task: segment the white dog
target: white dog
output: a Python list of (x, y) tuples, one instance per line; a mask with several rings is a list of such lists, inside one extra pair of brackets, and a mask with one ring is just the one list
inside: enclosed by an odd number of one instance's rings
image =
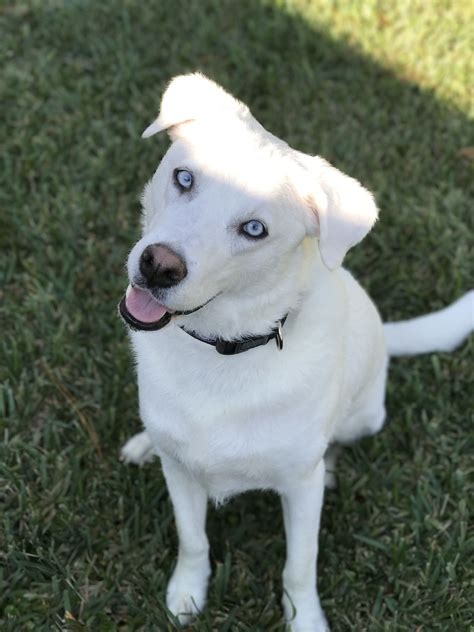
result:
[(369, 191), (322, 159), (300, 153), (269, 133), (253, 118), (247, 107), (204, 76), (193, 74), (174, 78), (164, 94), (159, 116), (143, 134), (144, 138), (166, 129), (173, 142), (143, 194), (143, 235), (127, 259), (130, 284), (119, 310), (132, 328), (131, 338), (137, 365), (141, 417), (146, 429), (126, 443), (121, 454), (127, 462), (141, 463), (154, 455), (159, 455), (173, 504), (179, 539), (177, 564), (167, 589), (167, 607), (183, 622), (204, 607), (210, 570), (205, 523), (208, 497), (219, 503), (234, 495), (253, 489), (273, 489), (281, 495), (288, 552), (283, 573), (285, 615), (293, 632), (327, 630), (327, 623), (315, 588), (318, 535), (326, 468), (334, 459), (333, 447), (379, 431), (385, 419), (384, 401), (388, 356), (454, 349), (472, 329), (473, 291), (443, 311), (408, 322), (383, 326), (374, 304), (350, 274), (340, 266), (347, 251), (367, 234), (377, 219), (377, 208)]

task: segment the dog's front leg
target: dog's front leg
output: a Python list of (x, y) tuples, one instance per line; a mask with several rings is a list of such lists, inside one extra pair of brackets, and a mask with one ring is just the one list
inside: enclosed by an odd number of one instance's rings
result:
[(283, 574), (283, 586), (284, 590), (283, 603), (286, 618), (290, 625), (292, 632), (322, 632), (329, 629), (320, 603), (316, 588), (316, 568), (318, 548), (318, 536), (321, 510), (323, 499), (325, 466), (322, 458), (311, 476), (288, 486), (282, 493), (282, 503), (287, 546), (287, 557)]
[(179, 548), (176, 566), (167, 588), (167, 605), (170, 611), (179, 618), (180, 623), (187, 623), (191, 616), (202, 610), (206, 600), (208, 579), (210, 574), (209, 551), (209, 545), (205, 530), (207, 503), (207, 494), (200, 484), (191, 478), (179, 464), (169, 459), (162, 459), (163, 469), (174, 510), (175, 519), (179, 540)]

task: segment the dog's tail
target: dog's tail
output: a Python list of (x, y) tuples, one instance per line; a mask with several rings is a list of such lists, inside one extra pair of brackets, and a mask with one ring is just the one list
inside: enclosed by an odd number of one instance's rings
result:
[(384, 330), (389, 356), (413, 355), (439, 351), (453, 351), (474, 329), (474, 290), (472, 290), (447, 307), (435, 312), (405, 321), (384, 324)]

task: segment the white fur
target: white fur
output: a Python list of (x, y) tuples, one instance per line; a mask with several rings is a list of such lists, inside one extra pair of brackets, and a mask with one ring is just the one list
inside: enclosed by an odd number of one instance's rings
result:
[(385, 323), (384, 328), (389, 354), (393, 356), (421, 354), (436, 351), (452, 351), (459, 346), (474, 328), (474, 291), (470, 291), (451, 305), (436, 312), (410, 320), (394, 323)]
[[(161, 459), (174, 508), (180, 544), (177, 564), (167, 592), (168, 608), (184, 621), (204, 606), (209, 573), (208, 542), (204, 531), (207, 497), (219, 502), (250, 489), (272, 489), (281, 494), (287, 542), (287, 558), (283, 575), (285, 615), (293, 632), (321, 632), (328, 628), (316, 590), (317, 540), (327, 458), (332, 483), (336, 443), (345, 443), (379, 430), (383, 424), (385, 383), (388, 360), (385, 335), (394, 350), (397, 329), (390, 325), (385, 334), (377, 309), (350, 274), (339, 266), (347, 250), (367, 234), (378, 215), (372, 196), (362, 186), (321, 159), (303, 155), (268, 133), (251, 115), (247, 108), (200, 74), (175, 78), (164, 94), (160, 116), (145, 132), (146, 137), (166, 128), (174, 141), (144, 193), (143, 236), (130, 253), (128, 264), (130, 282), (136, 278), (140, 254), (147, 245), (165, 241), (185, 258), (189, 274), (180, 284), (161, 293), (160, 301), (173, 310), (190, 310), (214, 297), (207, 306), (188, 316), (176, 316), (164, 329), (154, 332), (134, 332), (130, 336), (137, 361), (140, 411), (146, 430), (124, 446), (123, 459), (138, 463), (155, 452)], [(180, 324), (205, 336), (228, 339), (265, 334), (286, 314), (283, 352), (273, 342), (237, 356), (224, 356), (180, 330)], [(267, 223), (269, 237), (253, 243), (238, 233), (239, 224), (255, 218)], [(173, 184), (173, 169), (184, 166), (194, 173), (195, 184), (191, 194), (181, 194)], [(465, 326), (457, 333), (458, 319), (447, 319), (443, 325), (457, 341), (468, 332)], [(416, 344), (404, 334), (404, 353)], [(422, 349), (436, 348), (436, 335)]]
[(135, 435), (125, 443), (121, 450), (121, 459), (126, 463), (132, 463), (142, 465), (153, 460), (155, 455), (153, 451), (153, 445), (147, 432), (143, 431)]

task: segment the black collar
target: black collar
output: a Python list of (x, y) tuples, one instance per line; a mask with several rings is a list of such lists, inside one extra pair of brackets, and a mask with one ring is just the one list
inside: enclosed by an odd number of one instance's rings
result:
[(283, 341), (282, 328), (287, 318), (288, 314), (277, 322), (277, 326), (268, 334), (264, 336), (259, 336), (243, 338), (239, 340), (235, 340), (227, 341), (220, 338), (214, 339), (203, 338), (194, 331), (189, 331), (182, 326), (181, 329), (187, 334), (200, 341), (210, 345), (215, 346), (217, 352), (224, 355), (232, 355), (239, 354), (259, 346), (266, 345), (270, 340), (275, 339), (278, 350), (283, 350)]

